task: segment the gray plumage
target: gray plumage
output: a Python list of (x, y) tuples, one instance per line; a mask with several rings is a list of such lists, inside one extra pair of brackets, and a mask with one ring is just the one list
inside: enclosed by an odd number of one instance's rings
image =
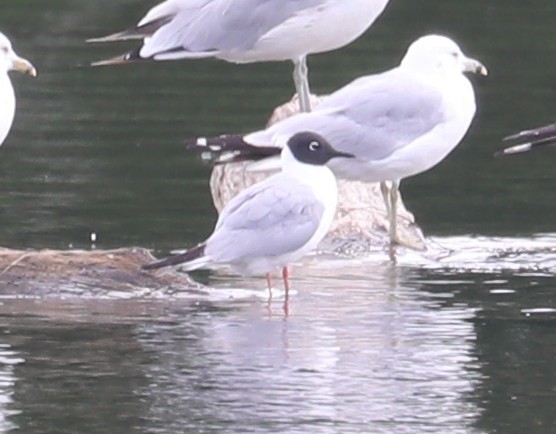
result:
[[(321, 135), (337, 150), (353, 154), (355, 159), (333, 159), (328, 165), (339, 178), (359, 181), (383, 183), (382, 190), (389, 216), (392, 245), (398, 242), (396, 232), (396, 207), (399, 182), (403, 179), (429, 170), (445, 158), (462, 140), (472, 122), (476, 109), (475, 97), (472, 85), (464, 75), (465, 71), (487, 75), (486, 67), (477, 60), (466, 57), (455, 42), (446, 37), (438, 35), (425, 35), (411, 44), (399, 66), (383, 73), (359, 78), (330, 95), (311, 112), (298, 114), (266, 128), (243, 136), (243, 150), (237, 135), (233, 137), (231, 158), (226, 153), (226, 138), (200, 139), (196, 143), (200, 149), (223, 152), (224, 161), (245, 160), (250, 155), (270, 155), (273, 144), (281, 142), (281, 137), (288, 137), (300, 130), (310, 130)], [(265, 162), (256, 165), (260, 169), (277, 168), (277, 164)], [(254, 147), (265, 147), (264, 153), (254, 151)], [(385, 184), (387, 180), (393, 184), (391, 189)]]
[(236, 63), (291, 60), (294, 64), (294, 80), (302, 111), (310, 111), (309, 87), (307, 75), (306, 55), (325, 52), (343, 47), (357, 38), (372, 24), (385, 8), (389, 0), (168, 0), (153, 8), (134, 28), (105, 37), (88, 40), (92, 42), (107, 42), (121, 40), (143, 38), (143, 45), (130, 52), (115, 58), (93, 63), (97, 66), (133, 62), (147, 59), (162, 60), (214, 57)]
[[(388, 174), (392, 171), (391, 158), (397, 158), (401, 178), (423, 171), (429, 163), (428, 157), (419, 164), (403, 160), (405, 155), (395, 156), (398, 150), (405, 152), (408, 144), (430, 132), (446, 118), (443, 109), (441, 92), (419, 77), (400, 69), (358, 79), (326, 98), (312, 113), (293, 116), (266, 130), (247, 135), (244, 140), (248, 143), (267, 145), (273, 141), (273, 137), (292, 134), (293, 132), (305, 129), (316, 132), (325, 137), (337, 149), (342, 149), (357, 156), (349, 161), (331, 160), (330, 165), (336, 175), (343, 178), (376, 182), (394, 178)], [(407, 158), (413, 159), (414, 154), (410, 153)]]
[[(242, 274), (257, 274), (267, 271), (254, 269), (258, 264), (257, 257), (277, 257), (299, 249), (307, 243), (315, 233), (320, 223), (324, 210), (323, 204), (317, 201), (309, 187), (283, 174), (279, 174), (270, 181), (266, 180), (256, 185), (245, 194), (241, 194), (232, 199), (219, 217), (214, 233), (206, 242), (205, 253), (216, 262), (229, 263), (234, 268), (234, 264), (238, 264), (236, 270)], [(245, 266), (245, 261), (251, 264)]]
[(322, 4), (322, 0), (281, 0), (280, 5), (274, 0), (242, 0), (208, 1), (192, 2), (191, 7), (178, 13), (168, 24), (161, 27), (159, 31), (154, 33), (152, 38), (146, 42), (141, 50), (141, 57), (148, 57), (155, 56), (161, 53), (182, 49), (194, 53), (204, 52), (209, 53), (239, 52), (253, 49), (260, 37), (284, 22), (289, 18)]

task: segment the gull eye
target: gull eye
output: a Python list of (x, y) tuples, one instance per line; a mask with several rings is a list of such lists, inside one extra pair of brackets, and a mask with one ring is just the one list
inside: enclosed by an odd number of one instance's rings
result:
[(316, 141), (313, 141), (309, 143), (309, 148), (311, 151), (315, 151), (319, 149), (321, 145), (320, 144), (320, 143)]
[(10, 53), (9, 52), (9, 48), (6, 46), (4, 46), (1, 48), (3, 53), (6, 54)]

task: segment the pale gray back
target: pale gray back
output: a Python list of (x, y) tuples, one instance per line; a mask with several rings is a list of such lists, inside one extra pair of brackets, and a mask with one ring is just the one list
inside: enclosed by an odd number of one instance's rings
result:
[(280, 173), (243, 191), (228, 203), (220, 215), (213, 234), (206, 242), (205, 254), (217, 262), (232, 263), (250, 258), (271, 257), (291, 253), (304, 246), (312, 237), (318, 228), (324, 211), (324, 205), (316, 200), (310, 188), (297, 180)]
[(181, 48), (187, 51), (196, 52), (241, 51), (251, 49), (260, 37), (289, 18), (305, 9), (313, 8), (329, 0), (214, 0), (210, 1), (202, 0), (186, 11), (181, 12), (168, 24), (155, 33), (150, 41), (146, 42), (152, 52), (161, 52)]

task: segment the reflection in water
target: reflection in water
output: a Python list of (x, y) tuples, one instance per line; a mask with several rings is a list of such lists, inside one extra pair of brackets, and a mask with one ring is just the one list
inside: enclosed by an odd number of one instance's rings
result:
[(14, 391), (14, 386), (16, 382), (16, 378), (14, 374), (14, 366), (24, 362), (24, 360), (17, 356), (16, 352), (12, 351), (8, 344), (0, 343), (0, 432), (4, 433), (16, 428), (16, 425), (12, 422), (12, 417), (20, 412), (13, 409), (14, 405), (14, 401), (13, 397)]
[(231, 278), (223, 273), (200, 274), (218, 289), (201, 293), (196, 301), (171, 293), (158, 293), (149, 298), (142, 291), (126, 299), (70, 297), (65, 298), (5, 299), (0, 307), (0, 321), (11, 356), (26, 362), (6, 368), (17, 381), (9, 381), (6, 423), (18, 426), (24, 432), (31, 432), (35, 420), (53, 432), (64, 422), (72, 432), (85, 424), (101, 432), (172, 432), (303, 432), (444, 433), (506, 432), (525, 432), (532, 411), (528, 402), (534, 402), (538, 429), (527, 429), (531, 433), (545, 434), (554, 416), (546, 401), (546, 384), (554, 384), (553, 360), (556, 341), (550, 325), (554, 322), (553, 275), (538, 264), (554, 264), (554, 250), (546, 243), (554, 238), (548, 235), (529, 240), (453, 238), (436, 239), (444, 248), (420, 258), (402, 255), (397, 266), (390, 264), (385, 255), (363, 259), (313, 258), (294, 270), (294, 289), (289, 317), (283, 315), (280, 293), (268, 307), (264, 279)]
[[(195, 331), (191, 322), (165, 329), (149, 325), (140, 335), (140, 340), (147, 351), (161, 355), (157, 363), (151, 366), (149, 391), (159, 398), (149, 414), (154, 429), (158, 423), (168, 428), (173, 415), (186, 412), (187, 428), (193, 429), (201, 424), (209, 430), (228, 425), (228, 432), (256, 432), (263, 427), (276, 432), (308, 432), (330, 432), (336, 429), (345, 432), (468, 432), (480, 413), (468, 399), (479, 379), (476, 359), (471, 355), (474, 340), (472, 323), (473, 310), (463, 307), (440, 309), (438, 298), (414, 287), (405, 287), (406, 277), (396, 275), (402, 286), (383, 285), (399, 270), (374, 269), (376, 283), (353, 278), (360, 270), (344, 268), (345, 273), (353, 277), (339, 285), (337, 279), (328, 284), (326, 275), (311, 286), (305, 284), (293, 300), (292, 314), (286, 319), (251, 305), (223, 314), (206, 314), (202, 319), (202, 329)], [(183, 423), (182, 417), (170, 430), (178, 430)]]
[(24, 433), (39, 432), (73, 433), (82, 432), (134, 432), (128, 428), (141, 425), (141, 418), (146, 410), (146, 404), (135, 395), (135, 391), (145, 385), (147, 381), (140, 367), (152, 361), (147, 353), (138, 350), (133, 335), (133, 327), (126, 325), (90, 324), (47, 322), (31, 317), (10, 318), (10, 341), (15, 341), (12, 345), (25, 358), (25, 362), (16, 366), (13, 373), (18, 380), (13, 387), (13, 401), (11, 405), (17, 412), (8, 419)]

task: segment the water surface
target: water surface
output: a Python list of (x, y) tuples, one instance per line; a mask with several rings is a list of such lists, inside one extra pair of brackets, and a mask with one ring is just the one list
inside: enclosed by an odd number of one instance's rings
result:
[[(553, 0), (472, 2), (430, 0), (423, 2), (392, 0), (385, 14), (365, 36), (345, 49), (309, 59), (313, 91), (326, 94), (360, 75), (389, 68), (398, 62), (408, 44), (423, 33), (440, 32), (453, 36), (469, 55), (480, 59), (490, 68), (488, 79), (474, 78), (479, 113), (465, 141), (438, 168), (403, 182), (403, 197), (434, 246), (424, 254), (404, 253), (394, 266), (382, 252), (365, 259), (312, 258), (296, 269), (289, 315), (284, 315), (279, 281), (270, 302), (262, 279), (245, 279), (218, 272), (195, 274), (195, 278), (212, 288), (197, 296), (166, 291), (72, 293), (18, 298), (16, 288), (0, 300), (0, 432), (43, 433), (122, 432), (450, 433), (547, 433), (555, 431), (556, 373), (555, 228), (556, 203), (554, 195), (556, 152), (496, 160), (491, 155), (501, 147), (500, 138), (517, 130), (555, 121), (556, 5)], [(88, 46), (82, 41), (123, 28), (135, 21), (154, 2), (130, 0), (19, 0), (0, 4), (0, 27), (10, 35), (18, 52), (32, 60), (41, 72), (37, 79), (13, 75), (18, 95), (18, 112), (12, 133), (0, 151), (0, 245), (13, 248), (90, 248), (89, 232), (98, 233), (97, 249), (139, 245), (162, 252), (196, 244), (211, 231), (215, 217), (207, 187), (209, 168), (182, 148), (185, 137), (246, 131), (262, 126), (272, 109), (292, 95), (291, 65), (284, 63), (235, 66), (215, 60), (97, 69), (85, 68), (86, 63), (124, 51), (130, 45)]]

